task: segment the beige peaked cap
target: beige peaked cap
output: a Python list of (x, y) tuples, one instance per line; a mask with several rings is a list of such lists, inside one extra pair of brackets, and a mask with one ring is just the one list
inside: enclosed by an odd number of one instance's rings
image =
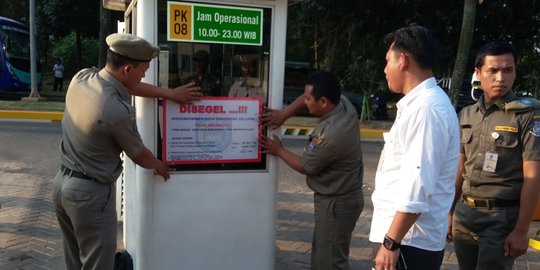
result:
[(110, 35), (106, 38), (106, 42), (108, 45), (110, 50), (117, 54), (121, 55), (127, 58), (138, 61), (146, 62), (151, 60), (159, 54), (160, 49), (157, 47), (152, 45), (147, 41), (142, 38), (135, 35), (123, 33), (115, 33)]

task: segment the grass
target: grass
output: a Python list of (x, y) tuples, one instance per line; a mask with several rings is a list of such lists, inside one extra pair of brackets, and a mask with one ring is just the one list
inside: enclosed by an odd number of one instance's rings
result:
[(60, 112), (64, 111), (65, 104), (62, 102), (54, 102), (50, 101), (42, 102), (18, 101), (8, 101), (0, 100), (0, 110), (12, 110), (35, 111), (60, 111)]

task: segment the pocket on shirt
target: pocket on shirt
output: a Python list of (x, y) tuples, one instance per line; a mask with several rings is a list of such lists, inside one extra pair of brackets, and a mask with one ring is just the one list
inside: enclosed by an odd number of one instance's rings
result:
[(495, 140), (495, 146), (498, 147), (505, 149), (510, 149), (515, 148), (518, 144), (518, 138), (517, 134), (509, 133), (504, 132), (506, 133), (501, 133), (499, 137)]
[(472, 139), (472, 135), (473, 133), (471, 128), (462, 128), (461, 131), (461, 143), (463, 144), (467, 144), (471, 143)]

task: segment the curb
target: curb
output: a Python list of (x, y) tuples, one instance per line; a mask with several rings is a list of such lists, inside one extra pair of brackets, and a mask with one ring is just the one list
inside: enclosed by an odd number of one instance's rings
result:
[(54, 122), (60, 122), (63, 116), (63, 112), (35, 111), (31, 111), (9, 110), (0, 110), (0, 118), (16, 119), (37, 120), (48, 120)]
[[(0, 118), (13, 119), (38, 120), (48, 120), (54, 122), (60, 122), (63, 116), (63, 112), (37, 111), (4, 110), (0, 110)], [(281, 135), (287, 137), (308, 137), (313, 131), (315, 127), (305, 126), (300, 126), (284, 125), (281, 129)], [(360, 129), (359, 135), (362, 139), (373, 140), (379, 140), (383, 138), (383, 134), (387, 130), (375, 129)]]

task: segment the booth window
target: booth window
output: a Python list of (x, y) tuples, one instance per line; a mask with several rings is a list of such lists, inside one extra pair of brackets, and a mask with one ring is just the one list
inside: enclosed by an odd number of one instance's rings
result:
[[(257, 8), (215, 4), (203, 4), (196, 2), (178, 2), (158, 0), (158, 42), (161, 50), (158, 62), (159, 86), (169, 88), (174, 88), (194, 81), (201, 89), (205, 97), (211, 97), (217, 100), (253, 99), (262, 100), (262, 107), (268, 103), (268, 82), (272, 8)], [(205, 8), (214, 8), (219, 11), (221, 7), (236, 10), (260, 10), (262, 27), (260, 33), (261, 44), (243, 44), (239, 42), (233, 42), (213, 40), (208, 41), (194, 40), (185, 41), (179, 40), (170, 40), (168, 31), (171, 31), (171, 22), (168, 16), (171, 11), (171, 4), (186, 5)], [(174, 169), (178, 171), (247, 170), (266, 170), (267, 158), (257, 145), (260, 157), (256, 160), (235, 159), (222, 161), (216, 160), (189, 162), (179, 162)], [(169, 123), (164, 123), (164, 100), (158, 100), (158, 156), (163, 158), (164, 148), (164, 127)], [(236, 35), (237, 31), (231, 31), (227, 29), (220, 29), (219, 35)], [(208, 35), (217, 35), (217, 30), (197, 30)], [(247, 15), (237, 14), (235, 18), (248, 19)], [(183, 136), (182, 129), (177, 129), (177, 136)], [(192, 16), (204, 16), (199, 13), (193, 12)], [(266, 130), (261, 130), (259, 134), (265, 134)], [(213, 14), (208, 16), (209, 20), (213, 19)], [(219, 132), (215, 132), (214, 136), (219, 136)], [(204, 152), (206, 148), (202, 147), (200, 151)]]

